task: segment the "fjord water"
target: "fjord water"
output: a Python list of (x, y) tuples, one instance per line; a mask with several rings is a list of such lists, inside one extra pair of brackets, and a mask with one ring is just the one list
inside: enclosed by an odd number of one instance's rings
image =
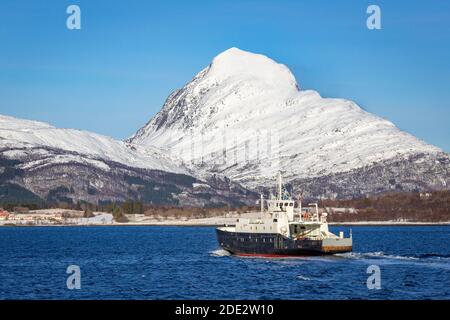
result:
[[(0, 227), (0, 299), (7, 299), (450, 299), (450, 226), (353, 227), (354, 252), (334, 256), (272, 259), (266, 258), (242, 258), (228, 255), (218, 248), (214, 228), (206, 227), (181, 227), (122, 226), (114, 227)], [(67, 277), (66, 270), (69, 265), (79, 265), (81, 272), (81, 289), (68, 290), (66, 285)], [(378, 265), (381, 271), (381, 289), (368, 290), (366, 283), (368, 277), (367, 268), (371, 265)], [(332, 227), (333, 232), (348, 231), (349, 227)]]

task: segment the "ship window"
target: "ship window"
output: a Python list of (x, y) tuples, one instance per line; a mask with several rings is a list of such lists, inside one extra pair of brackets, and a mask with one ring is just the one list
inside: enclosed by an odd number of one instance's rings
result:
[(263, 242), (265, 243), (265, 238), (263, 238)]
[(277, 219), (273, 219), (273, 222), (277, 222)]
[(290, 203), (291, 208), (293, 205), (293, 203)]
[(289, 206), (289, 204), (287, 203), (283, 204), (286, 206)]
[(280, 203), (279, 206), (282, 207), (283, 205), (283, 203)]

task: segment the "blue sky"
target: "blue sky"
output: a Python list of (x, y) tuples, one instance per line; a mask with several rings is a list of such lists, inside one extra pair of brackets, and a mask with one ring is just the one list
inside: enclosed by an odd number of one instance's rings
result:
[[(55, 0), (43, 1), (3, 0), (0, 6), (0, 114), (49, 122), (58, 127), (85, 129), (123, 139), (131, 135), (157, 112), (170, 92), (186, 83), (220, 52), (234, 46), (266, 55), (287, 65), (295, 75), (301, 88), (318, 90), (323, 97), (339, 97), (351, 99), (367, 110), (392, 121), (400, 128), (450, 152), (450, 1), (441, 0), (423, 1), (299, 1), (247, 1), (243, 0), (173, 1), (94, 0), (76, 1)], [(82, 30), (66, 29), (66, 8), (72, 4), (80, 5), (82, 15)], [(380, 5), (382, 13), (382, 30), (367, 30), (366, 25), (368, 4)]]

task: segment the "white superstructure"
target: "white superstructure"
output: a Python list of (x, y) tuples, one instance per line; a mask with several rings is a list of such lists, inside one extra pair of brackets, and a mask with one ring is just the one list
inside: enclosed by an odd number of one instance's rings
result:
[[(317, 203), (308, 204), (309, 207), (303, 207), (300, 199), (296, 202), (291, 197), (283, 188), (281, 174), (278, 174), (277, 193), (276, 198), (267, 200), (261, 195), (261, 207), (260, 214), (255, 218), (239, 218), (234, 229), (235, 232), (249, 233), (275, 233), (280, 234), (286, 237), (297, 239), (315, 239), (320, 240), (328, 238), (340, 238), (328, 230), (327, 213), (319, 213), (318, 207)], [(231, 227), (227, 231), (233, 231)], [(343, 239), (343, 233), (339, 236)]]

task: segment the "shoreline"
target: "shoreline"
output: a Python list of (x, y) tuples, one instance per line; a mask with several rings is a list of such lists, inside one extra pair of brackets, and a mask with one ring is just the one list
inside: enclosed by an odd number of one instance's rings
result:
[[(148, 226), (181, 227), (213, 227), (232, 226), (235, 224), (229, 223), (217, 223), (217, 221), (212, 221), (208, 222), (204, 221), (170, 221), (166, 220), (164, 221), (134, 222), (122, 223), (98, 224), (93, 223), (87, 224), (42, 224), (38, 225), (22, 224), (0, 224), (0, 227), (97, 227), (102, 226), (106, 227), (125, 226), (123, 227), (132, 226)], [(388, 221), (362, 221), (358, 222), (328, 222), (329, 226), (333, 227), (344, 226), (450, 226), (450, 221), (434, 222), (410, 222)]]
[[(48, 227), (71, 227), (110, 226), (162, 226), (185, 227), (210, 227), (233, 226), (236, 224), (236, 219), (243, 218), (255, 218), (259, 217), (259, 212), (231, 213), (219, 214), (214, 216), (206, 217), (186, 217), (151, 215), (147, 216), (142, 214), (136, 215), (127, 215), (128, 222), (115, 222), (111, 214), (103, 212), (93, 212), (94, 216), (87, 218), (79, 218), (61, 219), (60, 215), (58, 220), (55, 219), (57, 214), (61, 215), (61, 209), (45, 209), (43, 210), (37, 210), (23, 215), (24, 219), (14, 219), (0, 220), (0, 227), (37, 227), (41, 226)], [(390, 220), (374, 221), (361, 220), (363, 221), (354, 221), (328, 222), (329, 226), (410, 226), (445, 226), (450, 225), (450, 220), (434, 222), (424, 221)], [(80, 216), (83, 212), (74, 211), (70, 213)]]
[(331, 226), (448, 226), (450, 225), (450, 221), (436, 222), (407, 222), (385, 221), (363, 221), (361, 222), (332, 222), (328, 223), (330, 227)]

